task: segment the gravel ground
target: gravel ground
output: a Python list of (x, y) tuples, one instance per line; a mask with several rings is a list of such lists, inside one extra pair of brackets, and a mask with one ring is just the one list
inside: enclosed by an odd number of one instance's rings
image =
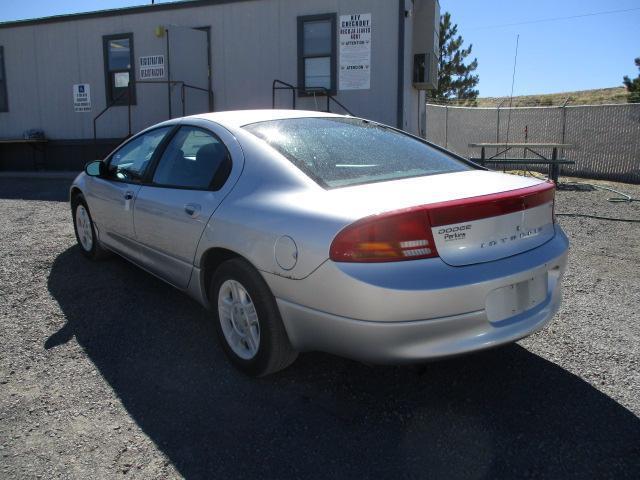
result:
[[(573, 242), (562, 310), (549, 328), (517, 344), (470, 356), (413, 367), (373, 367), (323, 354), (304, 354), (286, 371), (257, 381), (232, 371), (215, 341), (209, 315), (192, 300), (117, 257), (96, 264), (86, 260), (75, 245), (64, 181), (0, 180), (0, 478), (22, 478), (320, 478), (640, 478), (640, 224), (571, 217), (558, 218)], [(611, 204), (603, 191), (560, 191), (555, 211), (640, 219), (640, 204)], [(640, 198), (640, 186), (617, 185)]]

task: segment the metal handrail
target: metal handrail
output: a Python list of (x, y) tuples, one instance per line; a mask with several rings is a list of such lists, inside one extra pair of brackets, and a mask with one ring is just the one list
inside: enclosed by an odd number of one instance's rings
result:
[(209, 111), (213, 111), (213, 93), (211, 89), (207, 89), (188, 84), (181, 81), (181, 90), (182, 112), (182, 116), (186, 115), (185, 89), (191, 89), (206, 92), (208, 96)]
[[(152, 84), (169, 85), (173, 86), (180, 85), (181, 91), (182, 116), (186, 116), (185, 97), (185, 90), (188, 88), (205, 92), (207, 92), (209, 96), (208, 100), (209, 106), (209, 111), (213, 110), (212, 102), (213, 96), (211, 89), (207, 89), (188, 84), (183, 81), (171, 80), (139, 80), (135, 83), (142, 84)], [(171, 102), (169, 102), (168, 107), (169, 115), (170, 119), (172, 117)]]
[[(143, 84), (155, 84), (173, 86), (185, 83), (181, 81), (169, 80), (137, 80), (136, 83)], [(171, 99), (169, 95), (168, 108), (168, 112), (169, 118), (172, 118), (172, 114)], [(182, 94), (181, 98), (183, 105), (183, 117), (184, 115), (184, 97)]]
[[(274, 79), (272, 83), (272, 109), (275, 109), (275, 98), (276, 90), (291, 90), (292, 96), (292, 107), (295, 111), (296, 107), (296, 98), (295, 93), (298, 88), (290, 84), (277, 79)], [(283, 87), (277, 87), (278, 84), (283, 85)]]
[(131, 136), (131, 90), (132, 88), (130, 83), (128, 88), (119, 95), (106, 106), (99, 114), (94, 117), (93, 122), (93, 129), (94, 145), (98, 146), (97, 145), (97, 120), (113, 106), (117, 104), (124, 96), (124, 95), (129, 93), (127, 107), (128, 105), (128, 136)]
[(329, 95), (328, 98), (342, 108), (347, 114), (351, 116), (355, 116), (352, 112), (339, 101), (334, 97), (331, 95)]
[(277, 79), (272, 82), (272, 108), (275, 109), (275, 98), (276, 90), (291, 90), (292, 94), (292, 108), (296, 110), (296, 92), (301, 91), (307, 94), (311, 94), (315, 95), (316, 92), (322, 92), (326, 97), (326, 112), (331, 112), (331, 103), (332, 101), (344, 110), (348, 115), (355, 116), (350, 110), (333, 96), (330, 90), (324, 87), (316, 87), (309, 89), (298, 87)]
[[(131, 103), (134, 84), (151, 84), (172, 85), (170, 86), (180, 85), (181, 91), (182, 116), (186, 116), (186, 89), (191, 89), (201, 91), (208, 93), (208, 98), (209, 110), (213, 111), (213, 94), (212, 90), (188, 84), (183, 81), (169, 80), (137, 80), (129, 84), (127, 90), (122, 92), (94, 117), (93, 122), (93, 129), (94, 147), (97, 154), (97, 120), (112, 107), (118, 105), (121, 99), (127, 94), (129, 94), (127, 103), (128, 113), (128, 133), (125, 139), (130, 137), (132, 133), (131, 128)], [(169, 118), (172, 118), (171, 102), (168, 103)]]

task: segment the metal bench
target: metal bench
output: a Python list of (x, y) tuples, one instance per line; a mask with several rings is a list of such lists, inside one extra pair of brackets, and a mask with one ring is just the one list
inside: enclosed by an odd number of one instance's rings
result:
[[(553, 143), (472, 143), (468, 144), (469, 148), (481, 148), (481, 157), (470, 157), (470, 160), (483, 166), (487, 164), (498, 165), (549, 165), (549, 178), (557, 183), (561, 165), (574, 165), (574, 161), (558, 158), (558, 150), (569, 150), (574, 148), (573, 144)], [(504, 154), (514, 148), (523, 148), (526, 155), (527, 150), (537, 157), (531, 158), (495, 158)], [(552, 148), (552, 154), (550, 159), (537, 151), (546, 148)], [(495, 154), (489, 157), (486, 156), (486, 148), (491, 148), (502, 149)]]

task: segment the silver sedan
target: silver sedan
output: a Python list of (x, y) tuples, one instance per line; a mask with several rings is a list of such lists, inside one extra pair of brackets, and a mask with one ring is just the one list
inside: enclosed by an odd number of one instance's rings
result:
[(249, 375), (265, 375), (288, 366), (300, 351), (319, 350), (372, 363), (408, 363), (476, 351), (519, 340), (548, 324), (561, 303), (561, 278), (567, 262), (568, 239), (553, 219), (555, 185), (537, 179), (492, 172), (404, 132), (368, 120), (316, 112), (265, 110), (212, 113), (175, 119), (150, 127), (123, 143), (103, 161), (90, 162), (71, 187), (70, 198), (77, 240), (84, 255), (95, 260), (113, 251), (193, 297), (211, 311), (222, 347), (234, 365)]

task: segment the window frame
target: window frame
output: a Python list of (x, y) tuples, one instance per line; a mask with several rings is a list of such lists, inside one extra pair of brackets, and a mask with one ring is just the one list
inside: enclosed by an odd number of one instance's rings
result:
[(0, 104), (0, 112), (9, 112), (9, 104), (7, 84), (6, 65), (4, 53), (4, 46), (0, 45), (0, 70), (2, 73), (2, 80), (0, 83), (0, 94), (3, 94), (4, 98), (4, 104)]
[[(159, 145), (150, 162), (149, 167), (143, 178), (144, 178), (143, 185), (149, 187), (175, 189), (180, 190), (203, 191), (219, 191), (225, 186), (233, 168), (233, 159), (228, 147), (216, 133), (206, 128), (197, 125), (189, 124), (177, 124), (175, 129), (167, 134), (167, 135)], [(214, 188), (215, 174), (207, 188), (200, 188), (185, 186), (161, 184), (153, 182), (153, 178), (157, 168), (168, 146), (178, 132), (183, 128), (189, 128), (203, 131), (214, 138), (224, 147), (229, 166), (229, 170), (224, 179), (217, 188)]]
[(305, 82), (305, 60), (309, 58), (327, 58), (326, 54), (318, 55), (304, 55), (304, 24), (308, 22), (329, 21), (331, 25), (331, 39), (330, 66), (330, 79), (331, 85), (329, 91), (329, 95), (336, 95), (337, 91), (337, 13), (330, 13), (301, 16), (297, 16), (297, 44), (298, 66), (298, 97), (308, 97), (316, 95), (325, 95), (324, 91), (316, 91), (314, 94), (313, 87), (308, 91)]
[[(132, 32), (126, 33), (105, 35), (102, 37), (103, 43), (103, 64), (105, 79), (105, 91), (106, 105), (121, 106), (125, 106), (129, 105), (126, 96), (117, 101), (111, 96), (111, 73), (129, 72), (129, 84), (131, 87), (131, 97), (130, 101), (131, 105), (136, 105), (136, 77), (135, 79), (136, 68), (134, 50), (134, 37)], [(128, 38), (130, 47), (130, 69), (121, 69), (109, 70), (109, 42), (113, 40), (119, 40)]]
[(159, 125), (159, 126), (145, 130), (128, 139), (120, 145), (113, 151), (109, 155), (104, 161), (108, 170), (111, 168), (111, 162), (116, 154), (132, 142), (140, 138), (157, 130), (169, 127), (172, 127), (165, 135), (165, 136), (157, 146), (145, 170), (142, 174), (140, 180), (136, 182), (121, 180), (114, 176), (110, 175), (103, 178), (104, 180), (134, 185), (146, 185), (149, 174), (154, 168), (157, 157), (163, 153), (166, 146), (179, 127), (179, 125)]

